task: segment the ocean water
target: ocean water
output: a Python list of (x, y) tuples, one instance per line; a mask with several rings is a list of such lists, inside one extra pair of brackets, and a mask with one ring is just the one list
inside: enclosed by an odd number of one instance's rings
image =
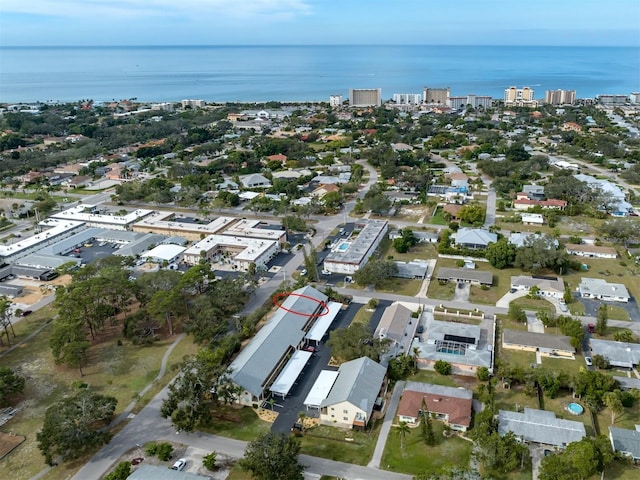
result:
[(327, 100), (330, 94), (342, 94), (347, 98), (349, 88), (382, 88), (383, 99), (390, 99), (394, 93), (421, 93), (425, 85), (435, 87), (450, 86), (452, 95), (478, 94), (502, 98), (504, 89), (510, 86), (529, 86), (535, 89), (537, 98), (543, 98), (546, 89), (575, 89), (579, 98), (589, 98), (606, 93), (626, 94), (640, 90), (640, 49), (632, 47), (515, 47), (493, 46), (168, 46), (164, 47), (0, 47), (0, 102), (67, 101), (90, 99), (101, 101), (134, 97), (141, 101), (178, 101), (185, 98), (200, 98), (209, 101), (288, 101)]

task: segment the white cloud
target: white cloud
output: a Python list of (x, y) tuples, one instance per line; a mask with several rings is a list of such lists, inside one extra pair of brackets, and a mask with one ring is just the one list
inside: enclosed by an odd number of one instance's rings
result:
[(222, 17), (249, 18), (255, 17), (269, 19), (285, 19), (294, 17), (298, 15), (311, 13), (311, 7), (308, 0), (3, 0), (0, 4), (0, 12), (77, 18), (104, 17), (109, 18), (121, 16), (126, 17), (170, 17), (174, 16), (200, 18), (206, 15), (210, 15), (216, 18)]

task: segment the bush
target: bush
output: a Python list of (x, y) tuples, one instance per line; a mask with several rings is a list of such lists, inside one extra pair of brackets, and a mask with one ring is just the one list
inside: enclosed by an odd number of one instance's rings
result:
[(155, 456), (157, 452), (158, 444), (155, 442), (151, 442), (149, 443), (148, 443), (145, 449), (145, 453), (150, 456)]
[(162, 461), (166, 461), (170, 459), (172, 455), (173, 451), (173, 446), (167, 442), (164, 442), (157, 445), (157, 451), (156, 451), (158, 458)]
[(448, 362), (442, 360), (438, 360), (434, 365), (434, 367), (435, 371), (442, 375), (450, 375), (452, 370), (451, 364)]
[(378, 304), (379, 304), (379, 300), (375, 298), (372, 298), (368, 301), (367, 306), (368, 308), (373, 309), (377, 308)]
[(481, 381), (488, 381), (490, 377), (490, 374), (488, 368), (484, 367), (479, 367), (476, 373), (477, 378)]
[(125, 461), (119, 463), (113, 471), (104, 477), (104, 480), (126, 480), (131, 473), (131, 465), (129, 461)]
[(216, 466), (215, 464), (216, 462), (217, 454), (216, 452), (212, 452), (207, 455), (203, 457), (203, 466), (206, 468), (211, 471), (215, 470)]

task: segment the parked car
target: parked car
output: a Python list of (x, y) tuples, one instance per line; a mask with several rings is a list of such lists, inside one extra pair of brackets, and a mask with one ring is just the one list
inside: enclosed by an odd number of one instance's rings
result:
[(585, 356), (585, 362), (587, 366), (592, 366), (593, 362), (592, 363), (592, 358), (588, 356)]
[(424, 326), (422, 325), (418, 325), (416, 332), (419, 334), (422, 334), (424, 331)]
[(346, 276), (344, 280), (345, 283), (353, 283), (353, 278), (350, 276)]
[(292, 433), (293, 432), (297, 431), (301, 432), (303, 429), (303, 427), (301, 423), (295, 422), (291, 428)]
[(564, 302), (561, 302), (559, 305), (560, 311), (563, 312), (568, 312), (568, 308)]
[(324, 275), (330, 275), (331, 273), (331, 272), (327, 270), (323, 270), (320, 272)]
[(305, 268), (303, 268), (300, 273), (301, 276), (305, 276), (307, 273), (307, 269)]
[(306, 345), (301, 349), (304, 351), (315, 353), (317, 352), (317, 348), (311, 345)]
[(590, 322), (587, 326), (587, 329), (589, 333), (595, 333), (595, 324), (591, 323)]
[(32, 310), (24, 310), (22, 313), (22, 317), (25, 317), (33, 313)]
[(177, 460), (170, 469), (173, 470), (182, 471), (186, 465), (186, 459), (182, 458), (181, 458)]

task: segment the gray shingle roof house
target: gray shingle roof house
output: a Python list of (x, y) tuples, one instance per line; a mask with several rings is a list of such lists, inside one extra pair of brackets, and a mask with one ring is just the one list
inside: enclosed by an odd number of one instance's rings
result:
[(556, 418), (554, 412), (528, 408), (524, 408), (524, 413), (500, 410), (498, 416), (498, 430), (500, 434), (504, 435), (511, 431), (525, 442), (532, 442), (564, 448), (570, 443), (581, 440), (586, 434), (584, 424), (580, 422), (560, 419)]
[(485, 249), (489, 243), (495, 243), (497, 240), (497, 234), (489, 232), (488, 230), (477, 228), (471, 228), (465, 227), (458, 230), (455, 235), (455, 246), (472, 249)]
[(530, 351), (535, 351), (547, 356), (551, 356), (574, 357), (575, 349), (570, 342), (570, 337), (561, 335), (555, 335), (516, 330), (505, 329), (503, 333), (503, 348)]
[(610, 283), (603, 279), (597, 278), (591, 278), (583, 277), (578, 288), (582, 298), (593, 298), (601, 300), (621, 302), (628, 303), (630, 298), (629, 292), (624, 284)]
[(618, 376), (614, 376), (613, 378), (618, 381), (622, 390), (627, 390), (636, 389), (640, 390), (640, 380), (634, 377)]
[(534, 286), (538, 288), (540, 296), (545, 297), (562, 298), (565, 292), (565, 288), (563, 279), (559, 277), (541, 276), (530, 276), (520, 275), (520, 276), (511, 276), (511, 287), (520, 290), (525, 290), (529, 291)]
[(254, 174), (249, 174), (241, 176), (240, 180), (242, 184), (245, 188), (271, 188), (271, 182), (267, 178), (260, 174), (256, 173)]
[(438, 271), (436, 275), (437, 280), (469, 283), (479, 285), (487, 285), (489, 286), (493, 284), (493, 274), (490, 272), (464, 268), (453, 268), (441, 267)]
[(279, 372), (286, 364), (285, 357), (302, 344), (306, 333), (317, 319), (313, 314), (321, 313), (325, 308), (319, 302), (326, 302), (328, 297), (310, 286), (307, 286), (294, 291), (282, 303), (283, 308), (278, 309), (249, 343), (232, 362), (230, 366), (232, 381), (244, 389), (238, 400), (241, 404), (250, 405), (263, 399), (265, 391), (276, 378)]
[(418, 323), (418, 319), (412, 317), (412, 311), (400, 303), (395, 303), (386, 308), (374, 333), (374, 337), (382, 339), (388, 339), (391, 341), (390, 350), (392, 355), (399, 355), (403, 353), (410, 353), (410, 348)]
[(613, 450), (633, 459), (636, 463), (640, 461), (640, 425), (635, 425), (636, 430), (623, 429), (610, 426), (609, 429), (609, 436)]
[(339, 368), (339, 374), (329, 394), (321, 403), (320, 420), (324, 423), (349, 428), (357, 427), (362, 428), (366, 427), (383, 384), (386, 373), (386, 368), (367, 357), (362, 357), (343, 363)]
[(590, 344), (593, 355), (600, 355), (608, 359), (612, 367), (631, 368), (640, 364), (640, 344), (595, 339), (591, 338)]

